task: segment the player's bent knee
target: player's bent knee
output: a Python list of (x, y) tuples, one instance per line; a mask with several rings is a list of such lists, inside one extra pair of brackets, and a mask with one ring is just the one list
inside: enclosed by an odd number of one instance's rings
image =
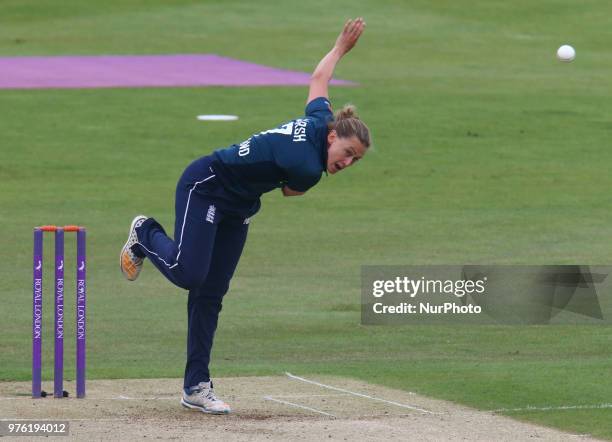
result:
[(229, 289), (229, 283), (225, 282), (226, 283), (215, 283), (205, 282), (200, 288), (200, 292), (207, 297), (220, 299), (226, 294)]
[(190, 290), (197, 289), (202, 286), (206, 278), (206, 273), (200, 272), (186, 272), (181, 275), (177, 282), (177, 285), (186, 290)]

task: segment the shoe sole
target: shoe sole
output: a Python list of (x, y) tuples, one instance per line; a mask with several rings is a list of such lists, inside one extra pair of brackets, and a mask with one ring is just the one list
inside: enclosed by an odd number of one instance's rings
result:
[(215, 411), (207, 409), (204, 407), (187, 402), (183, 399), (181, 399), (181, 405), (186, 408), (193, 410), (198, 410), (205, 413), (210, 414), (216, 414), (221, 415), (228, 414), (231, 412), (229, 411)]
[(131, 224), (130, 229), (128, 234), (128, 238), (122, 249), (121, 253), (120, 254), (120, 269), (121, 271), (128, 281), (133, 281), (139, 276), (137, 275), (135, 279), (130, 279), (128, 274), (124, 271), (122, 259), (122, 257), (124, 253), (128, 247), (130, 240), (132, 231), (134, 230), (136, 222), (142, 218), (142, 217), (147, 218), (143, 215), (139, 215), (134, 218)]

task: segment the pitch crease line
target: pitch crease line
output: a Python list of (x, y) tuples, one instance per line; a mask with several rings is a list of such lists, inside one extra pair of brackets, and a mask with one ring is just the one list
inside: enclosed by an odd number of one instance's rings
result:
[(581, 405), (550, 406), (541, 407), (529, 406), (521, 408), (505, 408), (490, 410), (492, 412), (499, 412), (540, 411), (570, 410), (579, 409), (607, 409), (612, 408), (612, 403), (601, 403), (603, 404)]
[(360, 393), (355, 392), (337, 387), (332, 386), (324, 384), (297, 376), (294, 375), (288, 372), (285, 372), (286, 376), (293, 379), (325, 388), (350, 394), (356, 396), (365, 398), (386, 403), (413, 410), (418, 411), (429, 414), (438, 414), (431, 411), (416, 407), (380, 398), (375, 397)]
[(273, 397), (268, 396), (264, 396), (265, 401), (266, 400), (273, 401), (284, 404), (294, 406), (299, 408), (304, 409), (324, 415), (335, 418), (338, 418), (335, 415), (328, 413), (309, 407), (298, 404), (273, 398)]

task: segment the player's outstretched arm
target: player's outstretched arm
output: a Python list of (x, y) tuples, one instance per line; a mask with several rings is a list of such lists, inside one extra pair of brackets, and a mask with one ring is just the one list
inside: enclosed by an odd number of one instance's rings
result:
[(333, 48), (319, 63), (311, 76), (309, 92), (307, 103), (318, 97), (322, 97), (329, 98), (328, 91), (328, 84), (332, 77), (336, 65), (339, 60), (355, 46), (365, 28), (366, 24), (362, 17), (347, 21), (342, 31), (338, 37)]

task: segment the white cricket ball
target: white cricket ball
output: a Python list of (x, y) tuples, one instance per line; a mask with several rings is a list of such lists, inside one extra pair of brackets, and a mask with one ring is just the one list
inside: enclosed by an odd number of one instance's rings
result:
[(574, 60), (576, 55), (576, 51), (575, 50), (572, 46), (568, 45), (562, 45), (557, 51), (557, 57), (560, 61), (565, 62), (570, 62)]

